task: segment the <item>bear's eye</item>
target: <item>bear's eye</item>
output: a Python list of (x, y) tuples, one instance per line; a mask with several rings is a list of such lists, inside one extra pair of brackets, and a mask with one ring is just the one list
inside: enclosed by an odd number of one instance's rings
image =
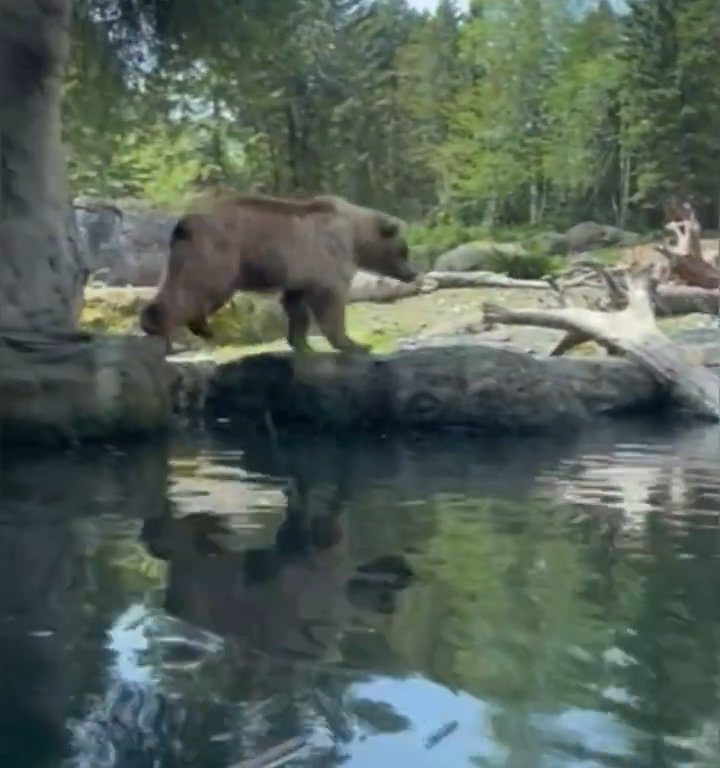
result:
[(381, 219), (379, 223), (379, 232), (381, 237), (386, 238), (390, 238), (395, 237), (398, 232), (399, 228), (397, 223), (388, 219)]

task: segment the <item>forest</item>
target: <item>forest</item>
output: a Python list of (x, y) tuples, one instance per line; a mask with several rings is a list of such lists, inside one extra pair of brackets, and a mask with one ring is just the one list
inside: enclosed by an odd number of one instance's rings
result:
[(196, 191), (220, 185), (289, 195), (328, 191), (437, 227), (467, 226), (564, 228), (586, 218), (639, 230), (661, 225), (665, 200), (674, 193), (692, 201), (704, 227), (716, 228), (720, 212), (720, 4), (715, 0), (474, 0), (463, 10), (452, 0), (441, 0), (434, 12), (420, 12), (403, 0), (79, 0), (74, 5), (71, 55), (63, 90), (63, 123), (73, 192), (118, 199), (133, 197), (175, 207)]

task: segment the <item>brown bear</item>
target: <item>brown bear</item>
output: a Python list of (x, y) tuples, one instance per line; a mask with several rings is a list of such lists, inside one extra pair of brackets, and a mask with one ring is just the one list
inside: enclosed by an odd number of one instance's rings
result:
[(280, 292), (288, 323), (288, 343), (298, 352), (311, 350), (307, 340), (312, 313), (322, 333), (337, 351), (367, 351), (367, 347), (358, 344), (348, 337), (345, 326), (345, 307), (352, 278), (358, 268), (409, 283), (419, 277), (408, 261), (408, 247), (397, 220), (379, 211), (353, 204), (339, 197), (317, 197), (302, 202), (261, 196), (238, 196), (215, 204), (208, 212), (190, 213), (179, 220), (171, 236), (170, 252), (165, 276), (156, 296), (140, 313), (140, 325), (147, 334), (163, 336), (168, 343), (174, 330), (184, 325), (196, 335), (206, 338), (212, 336), (206, 318), (229, 300), (236, 291)]

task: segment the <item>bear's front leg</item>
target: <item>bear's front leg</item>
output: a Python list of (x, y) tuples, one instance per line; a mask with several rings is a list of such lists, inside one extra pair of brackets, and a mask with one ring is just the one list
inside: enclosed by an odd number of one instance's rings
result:
[(345, 318), (345, 304), (341, 297), (330, 289), (322, 289), (309, 292), (308, 299), (311, 309), (323, 334), (335, 350), (343, 352), (365, 354), (370, 353), (370, 347), (353, 341), (346, 333)]

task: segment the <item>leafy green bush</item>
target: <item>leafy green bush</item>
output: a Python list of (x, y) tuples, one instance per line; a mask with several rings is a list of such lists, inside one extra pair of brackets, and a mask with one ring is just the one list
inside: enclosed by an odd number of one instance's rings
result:
[(490, 271), (506, 274), (510, 277), (518, 279), (539, 279), (547, 275), (555, 275), (563, 268), (564, 262), (563, 258), (537, 253), (527, 253), (523, 254), (499, 254), (491, 260), (493, 265), (489, 267)]

